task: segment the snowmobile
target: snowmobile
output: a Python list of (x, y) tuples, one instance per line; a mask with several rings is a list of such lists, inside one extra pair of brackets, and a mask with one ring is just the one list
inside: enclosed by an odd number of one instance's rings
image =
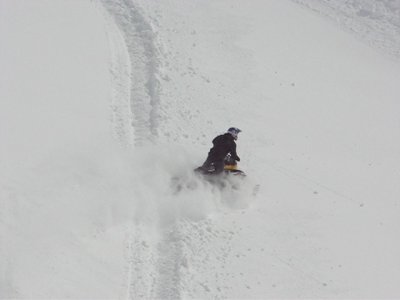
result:
[(237, 164), (236, 159), (235, 161), (229, 153), (225, 158), (224, 161), (224, 173), (227, 174), (231, 174), (237, 176), (241, 176), (243, 177), (247, 175), (241, 170), (237, 168)]
[[(242, 170), (238, 169), (237, 162), (228, 154), (224, 160), (224, 169), (222, 173), (218, 174), (215, 173), (215, 168), (211, 165), (209, 169), (205, 169), (201, 167), (194, 169), (194, 173), (200, 177), (204, 181), (209, 183), (213, 186), (221, 190), (230, 191), (236, 191), (241, 189), (242, 182), (246, 175)], [(174, 177), (171, 184), (174, 190), (174, 194), (178, 194), (180, 192), (184, 189), (194, 190), (198, 187), (199, 181), (191, 179), (179, 177)], [(258, 188), (258, 184), (253, 191), (253, 195), (257, 194)]]
[(210, 183), (214, 186), (220, 188), (221, 190), (225, 190), (229, 187), (229, 190), (239, 190), (242, 179), (247, 175), (241, 170), (237, 168), (237, 163), (229, 153), (224, 160), (224, 168), (223, 172), (219, 174), (215, 173), (215, 167), (211, 164), (207, 170), (203, 167), (199, 167), (194, 170), (196, 174), (200, 175), (203, 180)]
[[(235, 161), (229, 153), (225, 158), (224, 161), (224, 169), (222, 174), (225, 175), (230, 175), (245, 177), (246, 175), (242, 170), (238, 169), (236, 159)], [(195, 169), (195, 172), (204, 175), (217, 175), (219, 174), (215, 174), (215, 169), (213, 165), (212, 165), (207, 169), (202, 168), (204, 167), (199, 167)]]

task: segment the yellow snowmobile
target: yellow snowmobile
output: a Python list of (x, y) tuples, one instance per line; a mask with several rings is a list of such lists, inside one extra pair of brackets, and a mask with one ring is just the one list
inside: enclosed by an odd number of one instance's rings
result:
[(237, 175), (242, 176), (246, 176), (246, 175), (242, 170), (238, 169), (236, 159), (235, 161), (229, 153), (225, 158), (224, 163), (224, 172), (227, 174)]

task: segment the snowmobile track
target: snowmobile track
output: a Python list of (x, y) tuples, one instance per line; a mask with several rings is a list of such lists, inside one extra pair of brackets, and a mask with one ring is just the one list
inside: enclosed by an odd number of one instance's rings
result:
[[(157, 130), (159, 122), (159, 90), (160, 88), (158, 76), (159, 71), (158, 50), (154, 43), (155, 35), (150, 24), (146, 20), (141, 13), (140, 9), (133, 1), (127, 0), (119, 0), (115, 1), (107, 0), (100, 0), (104, 7), (113, 18), (122, 36), (126, 46), (130, 65), (130, 73), (127, 79), (130, 79), (129, 88), (129, 94), (130, 108), (132, 115), (130, 122), (134, 129), (134, 144), (141, 145), (152, 140), (157, 136)], [(117, 93), (128, 96), (124, 91), (126, 82), (121, 85), (117, 84)], [(126, 77), (126, 74), (117, 74)]]

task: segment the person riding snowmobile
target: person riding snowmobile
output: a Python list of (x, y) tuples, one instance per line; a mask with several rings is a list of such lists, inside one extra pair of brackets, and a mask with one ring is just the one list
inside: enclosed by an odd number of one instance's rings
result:
[(228, 129), (226, 133), (218, 136), (214, 138), (212, 142), (213, 146), (209, 151), (207, 159), (199, 169), (201, 171), (206, 173), (219, 174), (224, 171), (224, 161), (227, 155), (230, 154), (231, 158), (236, 161), (240, 161), (240, 159), (236, 152), (236, 146), (235, 139), (236, 141), (241, 130), (235, 127), (232, 127)]

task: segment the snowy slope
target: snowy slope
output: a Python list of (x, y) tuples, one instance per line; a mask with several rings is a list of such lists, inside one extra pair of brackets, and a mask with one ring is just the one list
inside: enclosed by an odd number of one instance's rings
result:
[(398, 59), (400, 56), (400, 2), (395, 0), (382, 0), (378, 1), (372, 0), (338, 0), (334, 1), (324, 0), (292, 0), (319, 14), (326, 16), (348, 32), (353, 33), (355, 37), (360, 39), (377, 49), (381, 50), (381, 53), (385, 53)]
[(125, 210), (117, 200), (125, 197), (129, 187), (119, 188), (131, 181), (117, 174), (119, 156), (109, 145), (113, 144), (109, 96), (111, 88), (109, 73), (109, 44), (105, 34), (103, 17), (90, 1), (1, 1), (0, 15), (1, 56), (1, 96), (0, 129), (1, 141), (0, 154), (2, 158), (0, 172), (0, 257), (0, 298), (65, 298), (114, 297), (119, 291), (121, 269), (123, 265), (123, 250), (120, 245), (113, 246), (115, 240), (123, 239), (123, 232), (115, 234), (106, 239), (96, 240), (96, 236), (109, 226), (111, 209)]
[[(400, 63), (396, 60), (381, 54), (340, 27), (314, 12), (327, 1), (307, 3), (314, 11), (307, 10), (292, 1), (231, 0), (207, 1), (152, 0), (48, 1), (33, 2), (4, 0), (0, 2), (1, 75), (1, 141), (0, 205), (0, 298), (7, 298), (328, 298), (396, 298), (400, 296), (399, 183), (400, 143), (397, 138), (399, 130)], [(232, 125), (242, 129), (238, 142), (241, 166), (249, 175), (239, 191), (221, 191), (195, 178), (190, 171), (205, 159), (212, 138)], [(381, 27), (373, 36), (384, 37), (399, 21), (395, 14), (374, 15), (373, 22)], [(354, 5), (334, 12), (348, 21)], [(191, 186), (177, 192), (173, 185), (173, 177)], [(392, 54), (400, 50), (394, 41), (388, 51)], [(254, 186), (261, 187), (254, 196)]]

